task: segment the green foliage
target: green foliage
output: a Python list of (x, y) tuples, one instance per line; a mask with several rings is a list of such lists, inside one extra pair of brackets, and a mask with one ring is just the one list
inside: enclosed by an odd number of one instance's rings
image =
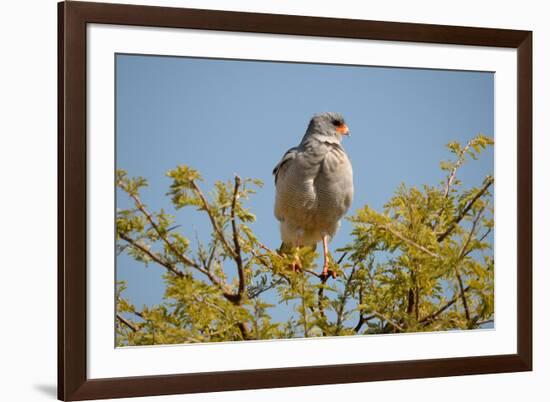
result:
[[(242, 340), (410, 332), (476, 328), (493, 320), (494, 310), (493, 289), (494, 263), (490, 238), (494, 223), (491, 188), (495, 179), (488, 175), (478, 187), (464, 188), (456, 175), (468, 159), (478, 159), (486, 148), (494, 143), (491, 138), (480, 135), (463, 145), (452, 141), (447, 146), (454, 159), (440, 163), (445, 179), (435, 186), (409, 187), (402, 183), (380, 212), (366, 205), (349, 218), (354, 225), (349, 244), (338, 250), (341, 254), (337, 260), (331, 260), (331, 269), (337, 273), (336, 279), (322, 277), (316, 264), (317, 253), (307, 247), (284, 254), (268, 248), (255, 235), (250, 225), (257, 218), (244, 204), (262, 185), (261, 181), (236, 177), (232, 180), (216, 182), (211, 192), (206, 195), (201, 188), (202, 177), (199, 172), (187, 166), (178, 166), (166, 174), (172, 181), (168, 194), (174, 209), (191, 208), (207, 217), (212, 228), (206, 243), (199, 241), (192, 247), (188, 237), (165, 211), (150, 212), (140, 198), (140, 193), (148, 184), (142, 177), (130, 178), (124, 170), (117, 171), (117, 187), (132, 200), (133, 208), (116, 211), (117, 249), (144, 264), (163, 269), (166, 286), (163, 303), (155, 306), (144, 306), (139, 310), (124, 298), (125, 283), (117, 282), (117, 320), (116, 337), (118, 346)], [(279, 322), (272, 319), (271, 310), (277, 307), (265, 301), (268, 294), (291, 311), (287, 320)], [(298, 256), (303, 268), (297, 272), (289, 268)]]

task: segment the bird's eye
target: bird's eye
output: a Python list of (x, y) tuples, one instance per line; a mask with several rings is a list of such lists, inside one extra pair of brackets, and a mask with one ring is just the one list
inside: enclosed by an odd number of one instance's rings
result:
[(341, 122), (337, 120), (332, 120), (332, 124), (337, 127), (341, 125)]

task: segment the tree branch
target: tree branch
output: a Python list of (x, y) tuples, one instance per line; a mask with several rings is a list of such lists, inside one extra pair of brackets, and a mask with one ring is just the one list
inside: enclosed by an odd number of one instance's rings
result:
[(458, 282), (460, 291), (460, 295), (464, 308), (467, 321), (471, 323), (469, 307), (467, 299), (465, 294), (463, 281), (461, 276), (459, 272), (459, 265), (461, 260), (465, 257), (467, 248), (471, 241), (474, 234), (475, 234), (477, 225), (482, 215), (485, 208), (483, 206), (477, 213), (472, 223), (472, 226), (468, 234), (468, 236), (461, 249), (459, 253), (456, 269), (456, 278)]
[[(222, 307), (210, 302), (204, 298), (201, 298), (197, 296), (193, 296), (194, 300), (199, 303), (204, 304), (218, 311), (224, 316), (228, 315), (227, 314), (226, 310)], [(252, 339), (250, 335), (250, 331), (247, 326), (247, 324), (243, 322), (235, 322), (230, 326), (236, 325), (241, 333), (243, 339), (247, 340)], [(218, 334), (217, 333), (213, 333), (210, 336)], [(222, 331), (216, 331), (219, 332), (224, 332)], [(225, 329), (226, 331), (229, 327)]]
[(338, 265), (340, 265), (346, 256), (347, 256), (348, 252), (344, 252), (339, 258), (336, 263)]
[(184, 264), (200, 269), (197, 263), (190, 259), (190, 258), (179, 252), (167, 238), (163, 232), (154, 220), (151, 214), (147, 210), (144, 205), (136, 194), (128, 193), (133, 200), (135, 204), (138, 209), (145, 217), (151, 226), (167, 246)]
[(492, 229), (493, 228), (488, 228), (486, 232), (479, 238), (479, 242), (480, 242), (484, 241), (487, 236), (491, 233)]
[[(456, 177), (456, 173), (459, 168), (463, 163), (465, 159), (464, 156), (465, 154), (471, 146), (473, 140), (470, 140), (463, 149), (461, 149), (459, 154), (457, 155), (457, 159), (450, 174), (447, 177), (447, 182), (445, 188), (443, 192), (443, 196), (445, 200), (448, 198), (452, 185)], [(438, 219), (436, 223), (433, 228), (434, 230), (438, 229), (441, 222), (441, 216), (445, 208), (445, 205), (442, 205), (438, 213)]]
[(456, 278), (458, 282), (460, 291), (460, 297), (462, 301), (464, 309), (465, 309), (465, 315), (468, 322), (470, 322), (470, 315), (469, 308), (467, 300), (465, 293), (466, 293), (464, 287), (462, 279), (457, 269), (456, 276)]
[[(362, 310), (359, 310), (359, 318), (358, 322), (354, 328), (354, 332), (358, 333), (365, 321), (364, 319), (363, 312)], [(364, 298), (363, 297), (363, 293), (364, 289), (363, 285), (363, 281), (359, 281), (359, 288), (358, 299), (359, 297), (358, 303), (359, 305), (363, 305)]]
[(377, 312), (373, 312), (373, 315), (385, 321), (400, 332), (404, 332), (405, 331), (404, 328), (387, 317)]
[(227, 299), (233, 302), (236, 300), (236, 295), (227, 289), (228, 287), (227, 283), (213, 274), (208, 270), (201, 266), (179, 251), (166, 237), (154, 220), (152, 216), (147, 210), (137, 194), (129, 194), (139, 211), (144, 215), (151, 226), (174, 255), (179, 258), (181, 262), (188, 266), (192, 267), (207, 276), (211, 281), (215, 285), (219, 288)]
[(370, 320), (376, 317), (375, 315), (371, 315), (367, 316), (366, 317), (361, 314), (360, 313), (358, 322), (354, 328), (354, 332), (358, 333), (363, 325)]
[(437, 237), (437, 242), (442, 242), (446, 237), (452, 233), (455, 228), (462, 220), (471, 209), (476, 201), (483, 195), (494, 182), (494, 178), (490, 176), (486, 181), (485, 185), (482, 187), (464, 208), (453, 220), (447, 229)]
[(444, 193), (444, 198), (447, 198), (449, 194), (450, 190), (451, 187), (456, 177), (456, 173), (457, 171), (464, 162), (465, 158), (464, 157), (465, 154), (471, 146), (473, 140), (470, 140), (460, 152), (453, 168), (450, 175), (448, 177), (446, 187)]
[(206, 198), (201, 190), (194, 180), (191, 180), (191, 184), (196, 194), (200, 199), (207, 214), (210, 220), (212, 226), (219, 238), (227, 252), (235, 259), (237, 255), (235, 251), (229, 244), (222, 229), (220, 228), (216, 219), (212, 211)]
[(468, 236), (462, 247), (458, 257), (459, 261), (464, 258), (467, 254), (467, 249), (470, 244), (473, 237), (476, 232), (477, 226), (485, 208), (486, 207), (482, 207), (478, 212), (475, 217), (472, 223), (472, 226), (468, 234)]
[(487, 320), (474, 323), (478, 326), (485, 325), (485, 324), (494, 323), (494, 319), (491, 319)]
[[(425, 317), (419, 321), (419, 323), (427, 325), (428, 324), (453, 305), (459, 300), (460, 296), (461, 295), (457, 295), (438, 310), (435, 312)], [(464, 289), (464, 293), (466, 293), (470, 290), (469, 286)]]
[[(258, 241), (258, 246), (268, 253), (272, 255), (281, 258), (283, 257), (277, 252), (264, 245), (263, 243), (259, 242)], [(322, 275), (318, 274), (313, 271), (306, 269), (303, 268), (300, 270), (318, 278), (322, 278)], [(257, 256), (254, 252), (252, 254), (262, 262), (262, 264), (268, 268), (272, 267), (267, 265), (259, 258), (258, 254)], [(285, 276), (279, 273), (279, 275), (283, 276), (289, 282), (290, 282), (288, 278)]]
[[(186, 274), (177, 269), (174, 265), (162, 260), (160, 256), (152, 252), (128, 236), (120, 232), (119, 235), (122, 239), (126, 241), (133, 247), (143, 252), (151, 258), (151, 259), (175, 274), (179, 277), (182, 278), (186, 276)], [(220, 289), (225, 297), (229, 300), (234, 300), (235, 296), (231, 292), (227, 290), (227, 284), (217, 277), (210, 272), (204, 269), (196, 264), (191, 265), (191, 266), (209, 278), (212, 283)]]
[(273, 255), (280, 257), (280, 254), (277, 252), (271, 249), (262, 243), (260, 242), (258, 242), (258, 246), (264, 250), (265, 251)]
[(210, 302), (204, 298), (201, 298), (196, 295), (194, 295), (192, 296), (195, 301), (201, 304), (204, 304), (218, 311), (223, 315), (227, 314), (226, 313), (225, 310), (221, 307), (215, 304)]
[(236, 263), (237, 267), (239, 282), (238, 288), (237, 295), (239, 302), (246, 290), (246, 283), (242, 256), (240, 243), (235, 214), (237, 198), (238, 198), (239, 188), (241, 181), (239, 177), (235, 175), (234, 184), (233, 195), (231, 207), (231, 220), (233, 239), (235, 254), (234, 259)]
[(408, 244), (429, 255), (434, 258), (441, 259), (441, 257), (437, 254), (433, 252), (421, 245), (406, 237), (388, 225), (381, 225), (380, 227), (394, 235), (396, 237)]
[(185, 276), (185, 274), (179, 270), (172, 264), (167, 261), (165, 261), (159, 256), (140, 244), (135, 240), (123, 233), (118, 233), (119, 237), (124, 240), (130, 245), (136, 249), (144, 253), (155, 262), (160, 265), (164, 267), (171, 272), (175, 274), (180, 278)]
[(131, 330), (134, 332), (140, 331), (139, 330), (139, 328), (132, 323), (128, 320), (127, 320), (121, 315), (117, 313), (116, 316), (116, 317), (120, 322), (126, 326)]
[(256, 289), (252, 291), (249, 290), (249, 293), (247, 297), (250, 299), (254, 299), (255, 298), (261, 294), (271, 289), (280, 284), (284, 281), (288, 281), (288, 278), (282, 276), (276, 280), (272, 280), (270, 284), (264, 287), (256, 287)]
[(238, 322), (237, 325), (239, 329), (244, 340), (249, 340), (253, 339), (250, 334), (250, 330), (247, 325), (246, 323)]
[(350, 274), (346, 281), (340, 304), (337, 313), (336, 329), (334, 334), (337, 336), (342, 328), (344, 311), (345, 311), (345, 305), (347, 301), (349, 294), (351, 284), (354, 275), (356, 271), (356, 266), (354, 265)]
[[(485, 233), (481, 236), (479, 237), (478, 242), (483, 242), (486, 238), (492, 231), (492, 229), (490, 228), (488, 228)], [(465, 256), (469, 255), (471, 252), (475, 250), (476, 249), (472, 247), (465, 252), (464, 255)]]
[[(319, 287), (317, 300), (318, 300), (317, 305), (317, 309), (318, 307), (319, 314), (325, 325), (328, 325), (326, 315), (324, 311), (323, 301), (324, 299), (324, 286), (328, 280), (329, 276), (328, 275), (326, 276), (319, 276), (322, 286)], [(323, 336), (326, 336), (326, 332), (324, 328), (322, 328), (321, 327)]]

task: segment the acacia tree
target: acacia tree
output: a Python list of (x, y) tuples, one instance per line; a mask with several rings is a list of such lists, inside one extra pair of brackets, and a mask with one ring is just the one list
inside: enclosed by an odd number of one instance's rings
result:
[[(175, 209), (193, 208), (207, 217), (211, 229), (207, 241), (197, 241), (194, 247), (171, 215), (162, 210), (150, 211), (140, 198), (140, 192), (148, 183), (143, 177), (131, 178), (122, 170), (117, 171), (116, 184), (131, 200), (134, 207), (117, 211), (117, 250), (146, 265), (151, 264), (164, 270), (165, 294), (161, 304), (138, 309), (124, 298), (125, 283), (117, 282), (116, 338), (119, 346), (343, 335), (408, 332), (479, 328), (494, 319), (493, 291), (494, 263), (492, 251), (493, 210), (491, 190), (494, 180), (489, 174), (477, 187), (463, 189), (458, 176), (459, 170), (468, 159), (477, 159), (485, 148), (493, 143), (490, 138), (479, 135), (462, 146), (454, 141), (447, 146), (454, 159), (440, 163), (444, 178), (438, 185), (425, 185), (421, 188), (400, 186), (381, 212), (365, 206), (349, 218), (353, 224), (350, 243), (339, 249), (339, 257), (331, 260), (331, 269), (338, 274), (336, 278), (325, 278), (318, 274), (315, 250), (299, 249), (303, 269), (298, 272), (288, 269), (296, 255), (285, 255), (263, 244), (255, 235), (250, 226), (256, 217), (246, 207), (246, 202), (261, 186), (261, 181), (236, 177), (226, 182), (218, 181), (208, 195), (201, 187), (202, 177), (198, 171), (183, 165), (167, 172), (172, 182), (168, 194)], [(290, 311), (286, 320), (279, 321), (272, 319), (272, 311), (288, 304)]]

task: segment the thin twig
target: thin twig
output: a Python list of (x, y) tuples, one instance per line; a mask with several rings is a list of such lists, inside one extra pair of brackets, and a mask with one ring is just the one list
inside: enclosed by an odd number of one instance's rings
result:
[(458, 259), (459, 261), (463, 259), (467, 254), (467, 249), (470, 244), (473, 237), (476, 232), (477, 226), (478, 223), (481, 218), (482, 215), (485, 208), (486, 207), (482, 207), (478, 212), (475, 217), (472, 223), (472, 226), (468, 234), (468, 236), (461, 249)]
[(479, 242), (481, 242), (492, 232), (492, 228), (488, 228), (486, 232), (479, 238)]
[(203, 207), (207, 214), (211, 222), (211, 224), (227, 252), (234, 258), (237, 256), (236, 251), (232, 248), (228, 242), (213, 213), (210, 208), (209, 204), (206, 198), (201, 190), (194, 180), (191, 180), (191, 183), (196, 194), (200, 199), (202, 203)]
[(235, 175), (234, 184), (233, 195), (231, 207), (231, 220), (233, 239), (235, 253), (234, 257), (237, 267), (239, 282), (237, 295), (239, 302), (246, 290), (246, 283), (242, 257), (241, 249), (237, 227), (235, 214), (237, 198), (238, 198), (239, 188), (241, 181), (239, 177)]
[(269, 263), (265, 261), (266, 256), (258, 254), (253, 248), (250, 252), (254, 258), (255, 258), (266, 268), (271, 269), (272, 267)]
[[(193, 298), (197, 303), (204, 304), (216, 310), (225, 316), (227, 314), (226, 310), (222, 307), (206, 300), (205, 298), (201, 298), (197, 296), (193, 296)], [(236, 325), (239, 329), (244, 340), (251, 339), (249, 331), (246, 323), (242, 322), (231, 323), (231, 326)], [(217, 331), (209, 336), (216, 335), (221, 331)]]
[(457, 267), (456, 277), (457, 281), (458, 281), (460, 293), (460, 297), (462, 301), (465, 312), (465, 315), (468, 322), (470, 322), (470, 315), (469, 308), (465, 292), (464, 284), (463, 283), (462, 278), (459, 273)]
[(127, 320), (121, 315), (117, 313), (116, 316), (117, 319), (126, 326), (134, 332), (140, 331), (139, 330), (139, 328), (129, 321)]
[(477, 322), (476, 323), (477, 326), (486, 325), (484, 324), (494, 323), (494, 319), (490, 319), (488, 320)]
[(457, 160), (452, 170), (450, 175), (448, 177), (446, 187), (444, 193), (444, 198), (447, 198), (450, 191), (450, 189), (456, 176), (456, 173), (459, 168), (463, 163), (465, 159), (464, 156), (465, 154), (471, 146), (473, 140), (470, 140), (462, 150), (461, 150)]
[[(492, 228), (488, 228), (487, 230), (478, 240), (479, 243), (483, 242), (486, 238), (492, 231)], [(475, 250), (476, 249), (472, 247), (465, 252), (464, 256), (468, 256), (469, 254)]]
[(459, 286), (461, 299), (463, 304), (467, 321), (471, 323), (470, 317), (470, 313), (467, 299), (464, 290), (464, 286), (462, 278), (459, 271), (459, 266), (460, 262), (466, 255), (466, 251), (473, 237), (476, 232), (477, 225), (484, 211), (485, 207), (482, 207), (477, 213), (472, 223), (472, 226), (468, 234), (468, 236), (461, 249), (459, 253), (456, 269), (456, 278), (458, 282)]
[(344, 291), (342, 295), (341, 302), (338, 308), (337, 315), (337, 320), (336, 324), (335, 335), (338, 335), (342, 328), (344, 311), (345, 311), (345, 307), (349, 294), (351, 284), (354, 275), (356, 271), (356, 265), (354, 265), (350, 274), (346, 281), (344, 288)]
[(228, 290), (228, 286), (224, 281), (213, 274), (179, 251), (166, 237), (154, 220), (152, 216), (147, 210), (144, 205), (136, 194), (129, 194), (134, 201), (135, 205), (146, 218), (157, 234), (171, 251), (175, 255), (186, 265), (194, 268), (208, 277), (214, 285), (216, 285), (223, 293), (226, 298), (231, 301), (234, 301), (236, 297), (232, 292)]
[[(300, 269), (300, 270), (309, 274), (313, 276), (318, 278), (322, 278), (323, 276), (324, 275), (318, 274), (316, 272), (303, 268)], [(327, 278), (328, 280), (328, 277)]]
[(354, 328), (354, 332), (358, 333), (363, 325), (369, 321), (370, 320), (376, 317), (375, 315), (371, 315), (367, 316), (366, 317), (361, 314), (360, 313), (359, 318), (357, 325)]
[(421, 245), (406, 237), (392, 228), (388, 225), (380, 225), (382, 226), (380, 227), (389, 232), (399, 239), (412, 246), (429, 255), (434, 258), (441, 259), (441, 257), (437, 254), (433, 252)]
[(255, 290), (248, 294), (248, 298), (250, 299), (254, 299), (255, 298), (261, 294), (271, 289), (280, 284), (285, 280), (289, 280), (286, 277), (282, 276), (281, 277), (275, 280), (271, 281), (271, 282), (268, 286)]
[(221, 307), (215, 304), (210, 302), (204, 298), (201, 298), (196, 295), (193, 295), (192, 297), (196, 302), (200, 304), (204, 304), (214, 309), (219, 311), (223, 315), (225, 315), (226, 311)]
[(262, 243), (260, 242), (258, 242), (258, 246), (263, 249), (267, 252), (271, 254), (276, 256), (281, 257), (280, 254), (266, 246)]
[(491, 177), (487, 179), (485, 184), (476, 194), (464, 208), (453, 220), (447, 229), (437, 237), (437, 242), (442, 242), (446, 237), (452, 233), (455, 228), (462, 220), (470, 210), (473, 206), (476, 201), (483, 195), (494, 182), (494, 178)]
[[(359, 309), (359, 319), (357, 324), (354, 329), (355, 332), (358, 333), (365, 321), (364, 320), (363, 311)], [(363, 305), (363, 300), (364, 302), (363, 296), (363, 292), (364, 288), (363, 285), (363, 281), (359, 281), (359, 292), (358, 296), (359, 298), (358, 303), (359, 305)]]
[[(159, 256), (149, 250), (142, 245), (138, 243), (133, 239), (123, 233), (119, 233), (119, 237), (128, 242), (133, 247), (143, 252), (151, 258), (151, 259), (175, 274), (179, 277), (182, 278), (186, 277), (186, 274), (177, 269), (174, 265), (162, 260)], [(209, 278), (212, 283), (220, 289), (225, 297), (229, 300), (234, 300), (235, 296), (231, 292), (227, 290), (227, 285), (220, 279), (198, 265), (192, 265), (192, 267)]]
[(404, 332), (404, 328), (392, 320), (385, 316), (377, 312), (373, 312), (373, 315), (385, 321), (400, 332)]
[(301, 285), (301, 310), (303, 318), (304, 336), (306, 339), (309, 335), (308, 321), (307, 316), (307, 312), (304, 295), (305, 290), (304, 287), (304, 283), (302, 280)]
[[(324, 286), (328, 280), (329, 276), (325, 276), (319, 276), (319, 277), (321, 281), (321, 285), (318, 290), (318, 301), (317, 306), (322, 320), (323, 320), (324, 324), (327, 324), (327, 318), (325, 313), (324, 310), (323, 302), (324, 298), (324, 292), (325, 286)], [(323, 336), (327, 336), (326, 332), (324, 328), (322, 328), (322, 332)]]
[(124, 240), (130, 245), (145, 254), (155, 262), (160, 265), (164, 267), (171, 272), (175, 274), (179, 277), (183, 277), (186, 275), (179, 270), (172, 264), (167, 261), (165, 261), (159, 256), (148, 249), (139, 243), (135, 240), (125, 234), (120, 232), (118, 234), (120, 238)]
[(341, 264), (341, 263), (344, 259), (348, 253), (349, 252), (344, 252), (337, 261), (337, 265)]
[[(428, 324), (453, 305), (459, 300), (460, 296), (461, 295), (457, 295), (438, 310), (435, 312), (420, 320), (419, 323), (426, 324)], [(464, 293), (466, 293), (470, 290), (469, 286), (464, 289)]]
[[(463, 149), (462, 148), (457, 156), (457, 159), (450, 174), (447, 176), (447, 180), (445, 188), (443, 192), (443, 196), (445, 200), (448, 198), (452, 185), (456, 177), (456, 173), (459, 168), (463, 163), (465, 159), (464, 155), (470, 147), (472, 143), (472, 140), (470, 140)], [(441, 222), (441, 216), (444, 210), (445, 206), (443, 204), (437, 214), (438, 218), (436, 225), (433, 227), (434, 231), (438, 229)]]
[(130, 197), (133, 199), (135, 204), (138, 209), (145, 217), (157, 234), (163, 241), (172, 252), (185, 264), (200, 269), (200, 266), (195, 262), (177, 250), (173, 245), (166, 237), (162, 231), (154, 220), (152, 216), (147, 210), (144, 205), (136, 194), (129, 193)]
[(205, 265), (205, 269), (208, 271), (211, 271), (211, 266), (217, 250), (217, 245), (218, 241), (217, 238), (215, 238), (213, 239), (213, 243), (211, 246), (211, 251), (209, 256), (207, 260)]

